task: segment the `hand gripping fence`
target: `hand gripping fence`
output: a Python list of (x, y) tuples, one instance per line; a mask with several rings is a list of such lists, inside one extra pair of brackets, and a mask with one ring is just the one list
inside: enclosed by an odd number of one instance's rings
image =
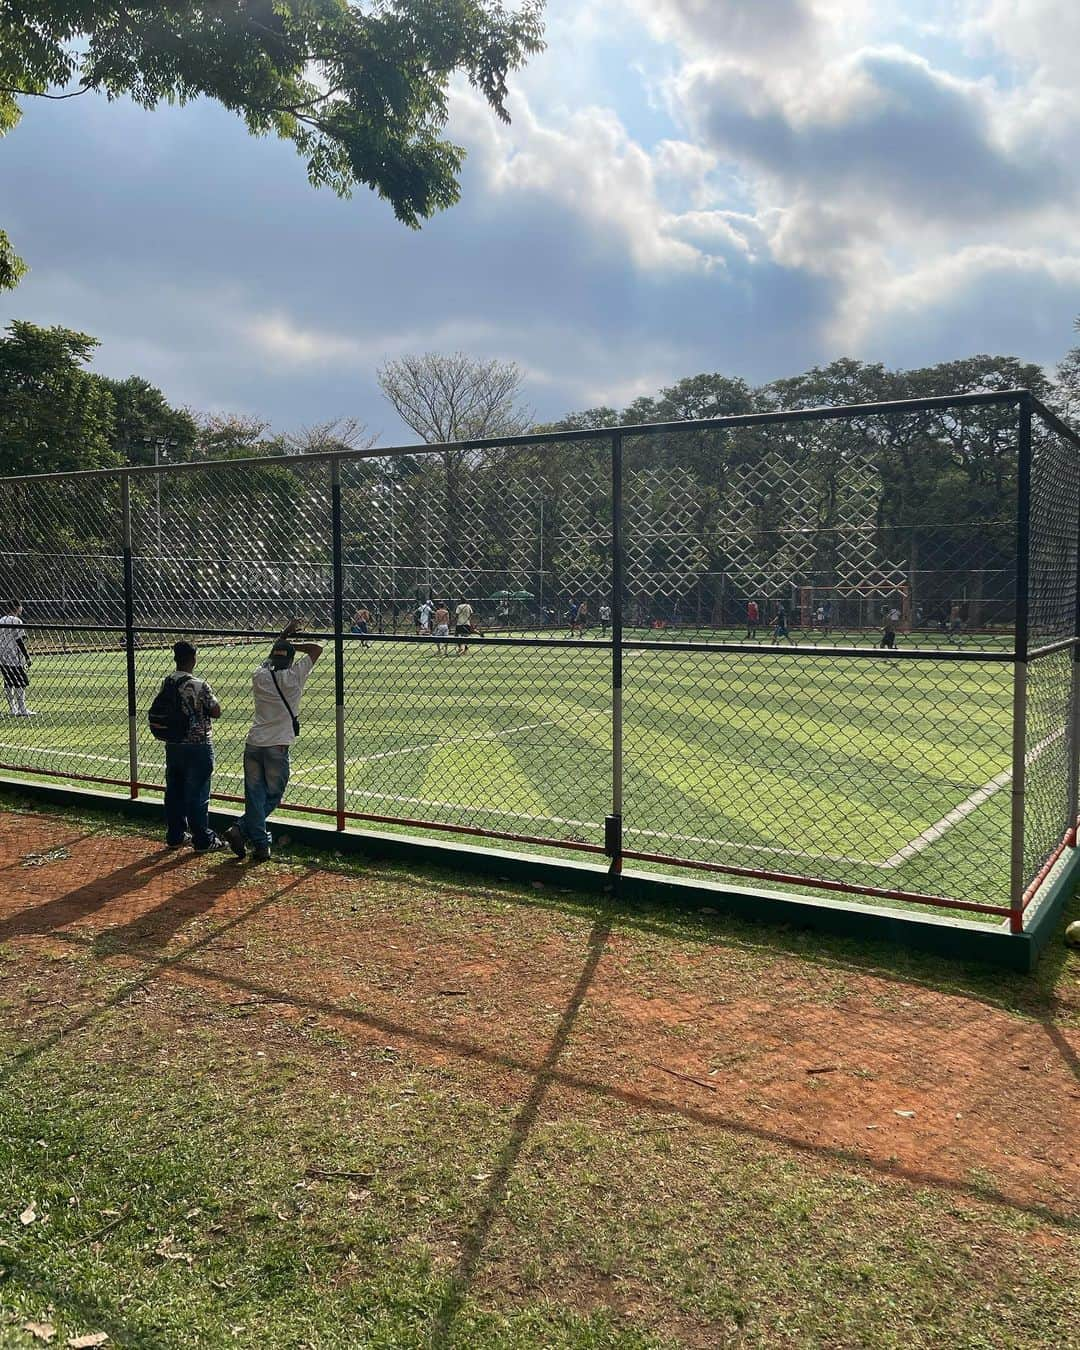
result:
[(308, 683), (285, 811), (429, 835), (504, 840), (553, 854), (597, 854), (617, 874), (627, 862), (961, 911), (1023, 931), (1025, 911), (1076, 838), (1080, 720), (1080, 437), (1024, 390), (400, 448), (0, 479), (0, 590), (24, 605), (31, 716), (0, 720), (0, 770), (8, 780), (52, 779), (160, 793), (163, 755), (144, 722), (177, 636), (191, 639), (225, 714), (216, 727), (215, 798), (239, 803), (252, 672), (291, 613), (328, 652)]

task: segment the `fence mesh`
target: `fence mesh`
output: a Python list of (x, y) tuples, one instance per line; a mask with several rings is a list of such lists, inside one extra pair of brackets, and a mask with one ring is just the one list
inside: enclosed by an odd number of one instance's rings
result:
[[(296, 612), (326, 650), (305, 691), (302, 737), (294, 752), (287, 808), (417, 829), (502, 836), (561, 849), (608, 851), (621, 787), (621, 852), (671, 868), (688, 865), (892, 898), (980, 907), (1002, 917), (1009, 906), (1015, 644), (1024, 613), (1018, 588), (1019, 399), (1008, 396), (970, 406), (904, 406), (739, 424), (738, 420), (536, 439), (535, 443), (206, 464), (137, 472), (0, 482), (0, 587), (25, 603), (32, 719), (4, 718), (0, 763), (5, 772), (130, 785), (128, 658), (134, 671), (135, 781), (143, 791), (163, 784), (163, 747), (149, 736), (144, 715), (182, 635), (200, 646), (199, 667), (221, 700), (215, 793), (240, 799), (253, 673), (287, 616)], [(1036, 416), (1032, 434), (1027, 679), (1023, 875), (1030, 890), (1075, 817), (1074, 653), (1080, 476), (1077, 444), (1066, 430)], [(616, 748), (613, 632), (621, 621), (622, 759)], [(129, 506), (133, 628), (125, 628), (124, 495)], [(615, 594), (615, 476), (621, 464), (621, 589)], [(338, 785), (336, 648), (341, 667), (342, 789)], [(334, 483), (340, 483), (340, 574), (335, 574)], [(336, 631), (335, 582), (341, 583), (343, 626)]]
[(1023, 872), (1029, 899), (1032, 885), (1076, 822), (1076, 757), (1075, 696), (1078, 671), (1073, 644), (1038, 655), (1040, 648), (1054, 647), (1077, 636), (1077, 588), (1080, 536), (1080, 456), (1076, 445), (1060, 430), (1036, 415), (1032, 424), (1029, 565), (1030, 612), (1029, 645), (1034, 654), (1027, 671)]

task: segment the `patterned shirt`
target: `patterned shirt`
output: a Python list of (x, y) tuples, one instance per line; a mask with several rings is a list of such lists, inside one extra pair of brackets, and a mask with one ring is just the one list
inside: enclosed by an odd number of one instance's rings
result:
[(177, 744), (209, 744), (212, 740), (211, 708), (216, 702), (209, 683), (200, 677), (186, 672), (175, 672), (166, 677), (167, 681), (179, 682), (178, 697), (181, 709), (188, 717), (188, 731)]

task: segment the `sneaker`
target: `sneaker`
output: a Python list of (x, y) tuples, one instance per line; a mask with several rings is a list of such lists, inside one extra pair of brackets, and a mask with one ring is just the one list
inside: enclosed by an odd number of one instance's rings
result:
[(246, 852), (246, 844), (238, 826), (234, 824), (227, 829), (224, 834), (224, 840), (238, 859), (244, 859)]
[(182, 840), (176, 843), (171, 843), (166, 841), (165, 845), (166, 849), (175, 850), (182, 848), (187, 845), (192, 843), (192, 837), (189, 833), (185, 833)]
[(194, 848), (194, 853), (198, 855), (215, 852), (222, 851), (226, 848), (226, 844), (224, 840), (216, 836), (205, 846)]
[(258, 862), (264, 862), (270, 860), (271, 856), (271, 852), (269, 848), (265, 847), (256, 847), (253, 851), (253, 861)]

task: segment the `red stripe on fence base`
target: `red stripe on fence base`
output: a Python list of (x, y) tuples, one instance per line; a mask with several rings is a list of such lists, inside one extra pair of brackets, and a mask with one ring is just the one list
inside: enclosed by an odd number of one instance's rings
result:
[(1038, 891), (1067, 849), (1071, 847), (1076, 847), (1077, 837), (1077, 828), (1075, 824), (1067, 830), (1061, 841), (1056, 847), (1023, 894), (1021, 907), (1021, 911), (1025, 910), (1034, 899)]
[[(908, 903), (1009, 917), (1012, 912), (1009, 907), (980, 904), (946, 897), (875, 887), (786, 873), (707, 862), (668, 855), (623, 850), (622, 858), (828, 891), (902, 901)], [(561, 849), (604, 855), (604, 845), (579, 841), (527, 835), (448, 823), (368, 813), (345, 812), (347, 819)], [(131, 788), (130, 780), (0, 763), (0, 770), (31, 775)], [(288, 802), (285, 809), (294, 813), (338, 818), (337, 809)], [(1025, 894), (1025, 907), (1069, 842), (1067, 836)], [(245, 799), (237, 795), (214, 793), (211, 800), (242, 805)], [(163, 784), (139, 782), (134, 786), (149, 791), (164, 792)]]
[(679, 858), (667, 855), (624, 850), (623, 857), (639, 861), (651, 862), (818, 889), (904, 901), (910, 903), (1003, 916), (1009, 916), (1009, 907), (988, 905), (945, 897), (868, 886), (758, 869)]

